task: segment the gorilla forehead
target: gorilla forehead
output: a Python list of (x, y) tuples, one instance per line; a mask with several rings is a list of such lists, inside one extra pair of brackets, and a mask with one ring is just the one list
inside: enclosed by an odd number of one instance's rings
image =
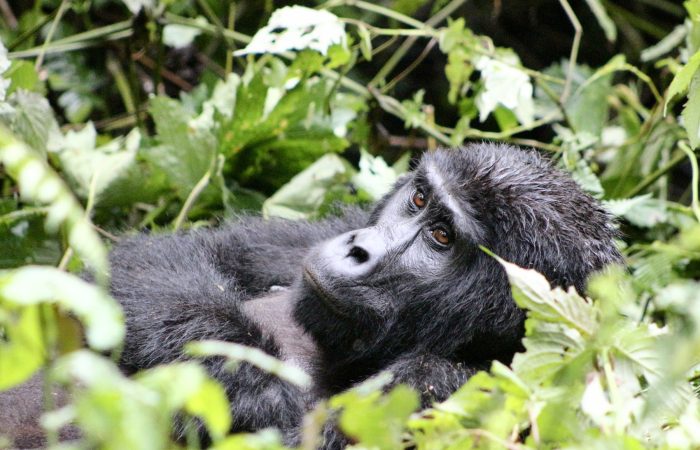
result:
[[(469, 210), (473, 208), (471, 202), (475, 199), (507, 197), (514, 201), (526, 199), (533, 196), (560, 195), (560, 190), (548, 188), (554, 183), (570, 180), (550, 165), (548, 161), (534, 151), (521, 150), (502, 144), (479, 143), (455, 149), (442, 149), (424, 154), (417, 170), (417, 176), (434, 177), (437, 173), (442, 181), (442, 188), (447, 188), (451, 194), (462, 201), (461, 206)], [(580, 190), (572, 182), (573, 191)]]

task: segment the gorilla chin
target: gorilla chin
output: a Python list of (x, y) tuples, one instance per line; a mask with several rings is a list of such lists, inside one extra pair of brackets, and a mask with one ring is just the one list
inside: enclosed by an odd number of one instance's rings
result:
[[(109, 254), (112, 268), (111, 293), (123, 306), (128, 330), (119, 364), (125, 374), (185, 358), (182, 348), (191, 340), (216, 339), (255, 347), (312, 373), (314, 388), (305, 391), (244, 362), (232, 373), (220, 358), (203, 359), (204, 366), (227, 390), (234, 420), (231, 431), (256, 431), (270, 426), (281, 429), (288, 444), (297, 445), (302, 418), (316, 401), (350, 388), (383, 370), (394, 373), (394, 383), (405, 383), (420, 392), (423, 407), (445, 399), (477, 371), (497, 360), (507, 363), (521, 346), (525, 315), (514, 303), (503, 267), (479, 249), (482, 245), (506, 260), (543, 273), (553, 285), (584, 290), (588, 276), (609, 264), (622, 262), (614, 241), (617, 235), (609, 215), (566, 174), (557, 169), (535, 151), (482, 142), (457, 149), (443, 149), (423, 154), (415, 169), (401, 178), (370, 211), (348, 207), (341, 216), (315, 222), (272, 220), (247, 216), (219, 229), (194, 231), (167, 236), (139, 235), (121, 240)], [(331, 422), (324, 431), (324, 449), (339, 449), (348, 441)]]
[(356, 354), (347, 353), (347, 348), (366, 349), (373, 343), (379, 342), (383, 331), (390, 328), (385, 324), (395, 316), (387, 312), (392, 302), (387, 296), (387, 290), (377, 288), (371, 284), (371, 257), (352, 244), (353, 234), (347, 233), (319, 244), (312, 249), (303, 264), (301, 279), (292, 291), (294, 307), (294, 320), (298, 323), (312, 336), (324, 355), (327, 364), (332, 360), (340, 359), (344, 360), (351, 355), (354, 362)]

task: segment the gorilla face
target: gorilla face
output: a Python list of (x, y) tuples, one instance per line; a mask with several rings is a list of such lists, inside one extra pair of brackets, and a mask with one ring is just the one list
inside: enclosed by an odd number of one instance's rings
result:
[(299, 301), (294, 316), (315, 338), (321, 348), (341, 359), (368, 358), (380, 359), (411, 349), (423, 349), (447, 356), (461, 351), (480, 358), (510, 353), (518, 348), (524, 316), (512, 300), (508, 283), (502, 268), (477, 248), (481, 244), (516, 264), (537, 269), (558, 285), (583, 287), (587, 274), (618, 258), (612, 242), (614, 232), (608, 224), (608, 216), (566, 176), (551, 167), (536, 154), (504, 146), (482, 145), (455, 150), (444, 150), (425, 154), (415, 171), (402, 178), (393, 189), (375, 208), (366, 227), (343, 234), (321, 244), (311, 251), (304, 262)]

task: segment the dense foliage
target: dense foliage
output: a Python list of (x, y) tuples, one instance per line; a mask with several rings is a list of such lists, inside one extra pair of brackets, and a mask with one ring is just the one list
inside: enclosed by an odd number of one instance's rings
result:
[[(499, 364), (473, 377), (450, 400), (416, 412), (417, 395), (402, 385), (382, 394), (388, 373), (317, 406), (304, 425), (302, 448), (313, 449), (323, 422), (331, 411), (340, 410), (340, 427), (363, 448), (647, 448), (700, 448), (700, 282), (700, 207), (696, 150), (700, 143), (700, 0), (685, 1), (684, 8), (666, 0), (626, 1), (589, 0), (573, 6), (567, 0), (530, 2), (530, 18), (512, 1), (334, 0), (282, 8), (284, 2), (181, 0), (37, 0), (33, 3), (0, 1), (0, 268), (0, 344), (0, 391), (18, 385), (42, 369), (47, 376), (46, 388), (62, 383), (74, 391), (72, 404), (56, 409), (47, 395), (43, 422), (50, 444), (57, 445), (57, 430), (65, 423), (77, 423), (85, 437), (70, 447), (170, 449), (173, 416), (201, 418), (214, 438), (214, 448), (283, 449), (274, 429), (248, 435), (226, 435), (231, 420), (223, 391), (194, 360), (162, 366), (127, 379), (114, 364), (124, 332), (121, 311), (105, 290), (110, 275), (106, 257), (110, 243), (129, 230), (171, 231), (214, 224), (247, 210), (294, 219), (331, 215), (339, 202), (367, 203), (380, 197), (419, 151), (491, 138), (542, 149), (620, 218), (621, 241), (628, 265), (592, 280), (588, 298), (551, 287), (539, 274), (504, 263), (517, 303), (528, 311), (526, 350), (509, 367)], [(307, 376), (254, 349), (206, 341), (191, 347), (192, 355), (223, 354), (234, 364), (245, 360), (302, 385)], [(94, 272), (95, 284), (87, 284), (76, 273)], [(200, 447), (192, 432), (187, 447)]]

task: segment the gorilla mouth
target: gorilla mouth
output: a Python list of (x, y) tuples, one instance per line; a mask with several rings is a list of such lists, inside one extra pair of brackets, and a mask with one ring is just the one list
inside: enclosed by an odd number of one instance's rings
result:
[(309, 269), (304, 267), (303, 273), (304, 277), (309, 283), (313, 291), (318, 294), (322, 302), (337, 315), (349, 317), (348, 313), (342, 311), (338, 300), (324, 289), (318, 279), (316, 274)]

